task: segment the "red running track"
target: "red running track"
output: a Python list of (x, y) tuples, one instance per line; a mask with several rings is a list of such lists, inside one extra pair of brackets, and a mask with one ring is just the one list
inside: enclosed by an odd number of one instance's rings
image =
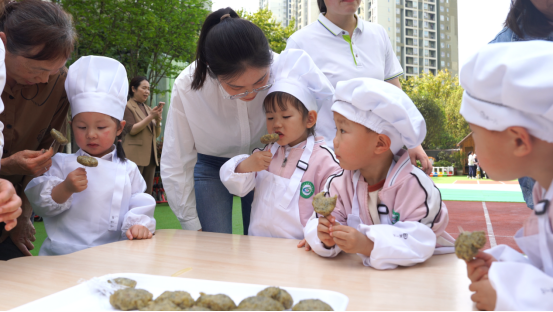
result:
[[(522, 227), (524, 221), (533, 211), (527, 207), (525, 203), (513, 203), (485, 202), (493, 231), (497, 244), (505, 244), (519, 251), (520, 251), (513, 237), (518, 230)], [(459, 231), (458, 227), (461, 226), (464, 231), (485, 231), (487, 235), (489, 234), (482, 202), (445, 201), (449, 214), (449, 222), (446, 231), (455, 238), (459, 235)], [(490, 248), (490, 241), (488, 236), (488, 242), (484, 248), (486, 249)]]

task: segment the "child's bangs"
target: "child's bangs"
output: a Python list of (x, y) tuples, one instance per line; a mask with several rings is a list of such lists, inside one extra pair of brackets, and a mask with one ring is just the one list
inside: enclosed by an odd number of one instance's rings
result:
[(304, 105), (295, 97), (285, 92), (279, 92), (281, 91), (277, 92), (269, 93), (264, 100), (263, 106), (265, 113), (271, 113), (275, 112), (277, 107), (283, 111), (288, 109), (288, 103), (290, 103), (303, 114), (301, 108)]

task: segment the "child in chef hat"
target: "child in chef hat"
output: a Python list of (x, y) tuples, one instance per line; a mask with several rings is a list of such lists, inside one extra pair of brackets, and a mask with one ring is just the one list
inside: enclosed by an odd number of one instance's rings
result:
[(345, 172), (330, 182), (330, 196), (338, 195), (337, 206), (329, 217), (310, 220), (305, 229), (306, 240), (317, 254), (326, 257), (334, 257), (341, 251), (360, 254), (364, 265), (380, 269), (392, 269), (398, 266), (409, 266), (425, 261), (435, 253), (453, 253), (453, 238), (445, 232), (448, 221), (448, 212), (442, 201), (440, 192), (425, 173), (411, 164), (408, 153), (403, 147), (413, 148), (421, 144), (426, 134), (425, 121), (411, 100), (403, 91), (388, 83), (370, 78), (358, 78), (338, 83), (332, 107), (337, 130), (334, 145), (336, 156)]
[(534, 210), (514, 238), (520, 248), (526, 256), (505, 245), (499, 245), (476, 255), (476, 259), (467, 263), (468, 276), (471, 280), (470, 290), (476, 293), (470, 298), (476, 302), (476, 307), (481, 310), (553, 310), (553, 204), (553, 160), (553, 80), (550, 75), (553, 70), (553, 43), (545, 41), (532, 41), (489, 45), (483, 48), (467, 62), (460, 72), (460, 82), (465, 90), (460, 111), (471, 127), (480, 165), (492, 180), (508, 181), (527, 176), (537, 181), (533, 190)]
[[(322, 106), (331, 104), (334, 88), (319, 68), (318, 69), (308, 54), (301, 50), (291, 49), (283, 52), (272, 67), (271, 76), (274, 81), (264, 101), (264, 109), (266, 113), (267, 132), (278, 135), (278, 141), (267, 145), (263, 150), (257, 150), (251, 155), (240, 155), (232, 158), (222, 166), (220, 172), (221, 180), (231, 193), (242, 197), (255, 189), (248, 235), (282, 238), (304, 239), (303, 230), (306, 223), (313, 214), (313, 195), (323, 191), (326, 180), (330, 177), (339, 174), (341, 170), (330, 148), (325, 145), (324, 137), (317, 136), (314, 129), (317, 121), (317, 113)], [(299, 248), (305, 243), (301, 242)]]
[[(39, 255), (62, 255), (98, 245), (114, 242), (123, 239), (144, 239), (152, 237), (156, 223), (153, 217), (156, 202), (151, 195), (144, 193), (146, 186), (136, 164), (126, 159), (121, 144), (117, 138), (122, 133), (125, 122), (123, 118), (128, 88), (126, 70), (122, 64), (111, 58), (96, 56), (87, 56), (79, 59), (69, 69), (65, 87), (71, 107), (72, 117), (72, 131), (80, 150), (73, 154), (56, 154), (52, 159), (52, 167), (43, 176), (33, 179), (28, 185), (25, 192), (36, 214), (43, 217), (46, 230), (48, 236), (42, 246)], [(90, 157), (97, 162), (97, 166), (84, 168), (78, 160), (79, 155)]]

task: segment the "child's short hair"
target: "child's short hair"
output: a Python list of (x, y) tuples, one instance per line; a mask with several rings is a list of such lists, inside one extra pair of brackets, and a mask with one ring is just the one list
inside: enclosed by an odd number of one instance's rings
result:
[[(303, 120), (306, 120), (309, 112), (303, 103), (291, 94), (284, 92), (277, 91), (271, 93), (266, 96), (263, 103), (263, 107), (265, 112), (272, 112), (276, 111), (276, 107), (278, 106), (280, 110), (284, 110), (288, 109), (288, 104), (290, 104), (300, 112)], [(310, 128), (308, 128), (308, 135), (315, 135), (315, 124)]]

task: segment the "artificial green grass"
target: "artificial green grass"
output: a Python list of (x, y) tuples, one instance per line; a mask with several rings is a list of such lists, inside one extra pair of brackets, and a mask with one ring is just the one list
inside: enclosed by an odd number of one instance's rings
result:
[[(180, 223), (170, 208), (168, 204), (157, 204), (154, 214), (156, 221), (156, 229), (181, 229)], [(234, 196), (233, 207), (233, 212), (232, 216), (233, 222), (233, 234), (243, 235), (243, 227), (240, 198)], [(32, 256), (37, 256), (44, 240), (47, 237), (43, 222), (35, 222), (34, 224), (36, 231), (35, 235), (36, 239), (34, 243), (35, 248), (31, 252)]]

